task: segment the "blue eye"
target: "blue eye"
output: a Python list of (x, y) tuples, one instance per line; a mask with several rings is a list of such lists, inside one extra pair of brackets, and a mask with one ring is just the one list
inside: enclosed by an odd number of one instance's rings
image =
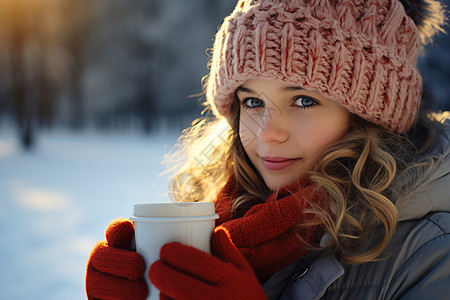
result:
[(318, 102), (312, 98), (305, 96), (299, 96), (295, 98), (295, 105), (301, 107), (306, 108), (311, 107), (318, 104)]
[(242, 105), (246, 108), (251, 108), (264, 107), (264, 102), (258, 98), (250, 97), (251, 98), (246, 98), (242, 100)]

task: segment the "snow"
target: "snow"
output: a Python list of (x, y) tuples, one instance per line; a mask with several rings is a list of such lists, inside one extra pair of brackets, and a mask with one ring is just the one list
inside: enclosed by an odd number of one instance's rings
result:
[(96, 241), (104, 239), (104, 231), (108, 223), (116, 217), (129, 217), (132, 213), (133, 204), (141, 202), (165, 202), (170, 201), (167, 195), (168, 177), (159, 175), (165, 170), (161, 162), (164, 155), (171, 150), (178, 136), (177, 132), (167, 132), (151, 135), (141, 135), (137, 133), (112, 133), (108, 134), (92, 132), (74, 133), (57, 130), (40, 133), (36, 150), (31, 152), (22, 151), (16, 141), (15, 131), (0, 128), (0, 299), (85, 299), (84, 280), (86, 263), (89, 253)]

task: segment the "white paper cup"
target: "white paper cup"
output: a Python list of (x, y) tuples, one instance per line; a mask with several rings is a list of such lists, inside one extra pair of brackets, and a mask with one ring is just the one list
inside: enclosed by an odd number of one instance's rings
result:
[(177, 242), (194, 247), (210, 254), (210, 238), (215, 226), (215, 221), (219, 216), (215, 214), (215, 207), (213, 202), (185, 202), (181, 203), (151, 203), (135, 204), (133, 214), (129, 219), (134, 221), (136, 246), (137, 252), (143, 256), (146, 266), (145, 278), (149, 291), (148, 300), (159, 300), (159, 291), (151, 283), (147, 275), (150, 265), (154, 262), (159, 259), (160, 248), (166, 243)]

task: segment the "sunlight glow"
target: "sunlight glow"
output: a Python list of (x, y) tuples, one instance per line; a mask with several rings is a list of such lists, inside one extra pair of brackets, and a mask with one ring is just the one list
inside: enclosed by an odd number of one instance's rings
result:
[(445, 121), (450, 120), (450, 111), (445, 111), (443, 112), (441, 111), (437, 113), (432, 113), (428, 114), (428, 117), (433, 120), (442, 123), (447, 122)]
[(16, 147), (10, 143), (2, 142), (0, 142), (0, 158), (3, 158), (11, 155), (17, 151)]
[(71, 201), (67, 196), (60, 192), (56, 190), (51, 190), (28, 186), (22, 182), (14, 181), (9, 183), (9, 188), (15, 201), (21, 206), (28, 209), (44, 212), (57, 211), (67, 209), (71, 206)]

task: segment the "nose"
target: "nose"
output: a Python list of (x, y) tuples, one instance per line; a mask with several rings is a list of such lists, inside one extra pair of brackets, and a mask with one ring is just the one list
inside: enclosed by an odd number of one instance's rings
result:
[(275, 116), (266, 114), (262, 119), (257, 131), (256, 137), (262, 142), (268, 144), (278, 143), (282, 143), (286, 141), (289, 136), (288, 132), (283, 125), (283, 121), (280, 116)]

